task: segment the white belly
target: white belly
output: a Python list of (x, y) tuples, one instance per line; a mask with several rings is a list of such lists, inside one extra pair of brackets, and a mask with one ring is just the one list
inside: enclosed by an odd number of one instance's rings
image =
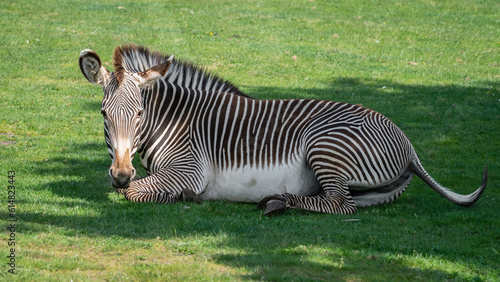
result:
[(304, 163), (300, 164), (290, 164), (265, 168), (258, 168), (246, 166), (237, 170), (225, 170), (215, 171), (206, 188), (200, 195), (202, 199), (207, 200), (225, 199), (230, 201), (247, 202), (259, 202), (263, 197), (275, 194), (289, 193), (299, 195), (310, 196), (319, 194), (320, 190), (320, 186), (311, 169)]

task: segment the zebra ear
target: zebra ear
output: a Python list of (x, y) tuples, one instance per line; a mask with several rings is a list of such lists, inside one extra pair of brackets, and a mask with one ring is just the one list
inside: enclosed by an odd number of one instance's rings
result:
[(79, 59), (79, 65), (83, 75), (87, 78), (88, 81), (94, 84), (99, 84), (103, 86), (109, 79), (110, 75), (109, 71), (103, 66), (99, 57), (94, 51), (88, 49), (84, 49), (80, 54)]
[(166, 74), (171, 63), (172, 63), (174, 57), (173, 55), (168, 58), (166, 62), (162, 63), (151, 68), (145, 71), (138, 73), (134, 73), (133, 75), (136, 79), (140, 88), (145, 88), (154, 84), (158, 80), (164, 77)]

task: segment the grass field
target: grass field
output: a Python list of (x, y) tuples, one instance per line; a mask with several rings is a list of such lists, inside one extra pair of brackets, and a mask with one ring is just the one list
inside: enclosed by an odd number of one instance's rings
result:
[[(500, 281), (500, 275), (500, 80), (500, 3), (496, 1), (349, 1), (305, 0), (271, 1), (44, 1), (0, 1), (0, 187), (0, 225), (3, 231), (0, 236), (0, 280), (38, 281), (135, 280), (340, 280), (349, 281), (392, 280), (454, 280)], [(460, 193), (470, 193), (479, 186), (484, 163), (489, 167), (488, 187), (479, 202), (469, 209), (452, 205), (416, 178), (405, 193), (392, 204), (359, 209), (357, 214), (347, 216), (319, 214), (292, 210), (279, 217), (265, 218), (255, 205), (218, 201), (196, 205), (184, 203), (168, 205), (130, 203), (115, 193), (109, 183), (108, 169), (111, 164), (104, 141), (100, 103), (103, 90), (88, 83), (80, 72), (77, 59), (81, 50), (91, 48), (97, 52), (111, 71), (111, 51), (121, 43), (137, 43), (201, 64), (237, 85), (246, 93), (257, 98), (313, 98), (361, 104), (391, 118), (409, 137), (427, 170), (436, 180)], [(11, 217), (8, 207), (9, 171), (15, 171), (15, 233), (8, 230)], [(9, 257), (15, 256), (15, 274), (10, 274)]]

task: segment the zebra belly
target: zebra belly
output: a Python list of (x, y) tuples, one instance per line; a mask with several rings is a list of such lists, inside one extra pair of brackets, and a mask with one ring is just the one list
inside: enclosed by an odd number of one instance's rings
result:
[(320, 193), (320, 186), (309, 166), (305, 164), (296, 165), (279, 165), (266, 168), (259, 168), (247, 166), (236, 170), (222, 170), (217, 172), (211, 182), (200, 195), (203, 200), (210, 200), (225, 199), (230, 201), (247, 202), (259, 202), (263, 197), (275, 194), (291, 193), (292, 194), (308, 196), (316, 195)]

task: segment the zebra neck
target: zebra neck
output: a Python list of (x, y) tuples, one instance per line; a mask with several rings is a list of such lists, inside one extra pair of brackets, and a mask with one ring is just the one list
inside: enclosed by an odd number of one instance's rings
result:
[[(144, 111), (143, 118), (140, 125), (140, 135), (138, 151), (143, 165), (149, 173), (153, 173), (165, 167), (186, 156), (185, 145), (189, 138), (189, 133), (190, 121), (195, 112), (195, 108), (199, 108), (202, 98), (210, 98), (210, 95), (205, 95), (200, 91), (185, 88), (175, 84), (167, 83), (162, 81), (150, 89), (144, 90), (142, 94)], [(171, 154), (165, 154), (165, 152), (176, 152)]]

